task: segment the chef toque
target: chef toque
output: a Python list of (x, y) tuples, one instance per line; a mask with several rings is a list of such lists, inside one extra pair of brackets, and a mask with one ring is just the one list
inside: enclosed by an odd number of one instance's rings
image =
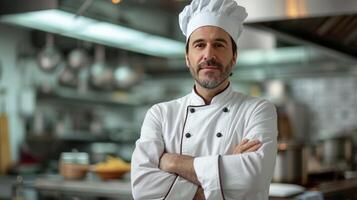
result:
[(182, 31), (186, 37), (186, 42), (194, 30), (200, 27), (205, 26), (216, 26), (221, 28), (225, 30), (232, 38), (237, 45), (237, 41), (242, 31), (243, 26), (243, 22), (247, 15), (245, 8), (240, 6), (233, 0), (193, 0), (190, 5), (187, 5), (179, 15), (179, 24)]

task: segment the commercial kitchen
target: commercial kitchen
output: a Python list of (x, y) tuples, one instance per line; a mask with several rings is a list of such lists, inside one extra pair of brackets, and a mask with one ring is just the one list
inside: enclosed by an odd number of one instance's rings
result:
[[(147, 110), (154, 104), (183, 96), (191, 92), (194, 83), (185, 61), (185, 41), (178, 24), (178, 14), (190, 0), (3, 0), (0, 3), (0, 200), (85, 199), (132, 199), (130, 183), (130, 167), (131, 157)], [(238, 61), (230, 78), (232, 87), (241, 93), (266, 99), (275, 104), (278, 116), (278, 146), (274, 172), (268, 199), (301, 199), (352, 200), (357, 199), (357, 94), (357, 0), (314, 0), (236, 0), (238, 4), (244, 6), (249, 14), (238, 44)]]

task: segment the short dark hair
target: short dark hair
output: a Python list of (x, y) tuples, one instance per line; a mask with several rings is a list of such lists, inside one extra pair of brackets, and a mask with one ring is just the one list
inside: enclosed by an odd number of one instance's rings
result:
[[(233, 55), (237, 53), (237, 46), (235, 42), (231, 36), (229, 36), (231, 40), (232, 45), (232, 49)], [(190, 37), (187, 41), (186, 46), (186, 55), (188, 53), (189, 47)]]

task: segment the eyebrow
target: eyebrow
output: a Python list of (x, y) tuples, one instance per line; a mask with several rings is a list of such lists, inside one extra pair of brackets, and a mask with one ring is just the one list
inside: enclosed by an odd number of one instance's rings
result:
[(194, 41), (193, 40), (192, 45), (193, 45), (197, 43), (203, 42), (205, 40), (201, 39), (198, 39)]
[(228, 44), (227, 40), (226, 40), (222, 38), (218, 38), (214, 40), (216, 41), (223, 42), (223, 43)]
[[(223, 38), (216, 38), (218, 39), (214, 39), (214, 41), (222, 42), (226, 44), (228, 44), (227, 40), (226, 40)], [(194, 41), (193, 40), (192, 45), (193, 45), (197, 43), (203, 42), (206, 40), (202, 39), (198, 39)]]

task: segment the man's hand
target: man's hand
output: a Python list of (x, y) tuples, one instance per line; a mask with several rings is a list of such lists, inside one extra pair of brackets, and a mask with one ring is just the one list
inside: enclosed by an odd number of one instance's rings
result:
[(250, 141), (247, 139), (243, 139), (241, 143), (238, 144), (235, 148), (233, 152), (233, 154), (239, 154), (244, 153), (253, 152), (259, 149), (262, 145), (260, 141), (258, 140), (254, 140)]
[(177, 174), (182, 177), (191, 182), (197, 185), (200, 185), (200, 183), (195, 172), (193, 164), (194, 157), (186, 155), (182, 155), (170, 153), (164, 153), (160, 159), (159, 168), (164, 171), (171, 173)]
[[(193, 163), (194, 157), (186, 155), (182, 155), (171, 153), (164, 153), (160, 159), (159, 168), (164, 171), (171, 173), (176, 174), (195, 184), (199, 186), (194, 198), (194, 200), (205, 200), (204, 192), (201, 186), (194, 169)], [(247, 139), (243, 139), (242, 142), (237, 145), (234, 150), (232, 154), (240, 154), (244, 153), (253, 152), (259, 149), (262, 145), (259, 140), (254, 140), (250, 141)]]
[(165, 153), (161, 156), (159, 164), (159, 168), (164, 171), (171, 173), (175, 173), (175, 170), (174, 170), (177, 157), (180, 156), (177, 154), (169, 153)]
[(205, 200), (204, 191), (202, 187), (200, 185), (197, 190), (193, 199), (194, 200)]

